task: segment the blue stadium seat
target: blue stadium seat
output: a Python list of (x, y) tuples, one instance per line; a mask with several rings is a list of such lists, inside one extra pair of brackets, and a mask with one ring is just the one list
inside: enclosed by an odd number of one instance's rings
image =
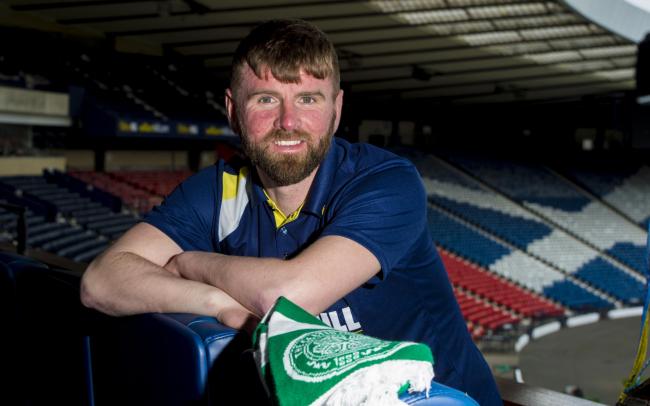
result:
[(591, 201), (591, 200), (549, 171), (542, 167), (519, 162), (510, 162), (502, 160), (493, 160), (484, 158), (478, 159), (456, 156), (450, 156), (451, 160), (499, 190), (521, 202), (529, 202), (552, 207), (571, 212), (580, 210)]
[(616, 298), (626, 304), (633, 305), (641, 305), (645, 296), (645, 286), (640, 282), (611, 264), (600, 258), (597, 258), (582, 266), (575, 274), (582, 279), (588, 281), (594, 286)]
[(67, 246), (64, 248), (57, 251), (56, 252), (57, 255), (73, 259), (79, 255), (88, 252), (88, 250), (93, 250), (100, 247), (104, 249), (108, 246), (108, 240), (100, 238), (93, 239), (79, 242), (75, 244)]
[(41, 248), (45, 250), (54, 252), (58, 250), (81, 241), (85, 241), (96, 236), (93, 232), (87, 230), (77, 229), (76, 232), (70, 234), (65, 236), (66, 237), (56, 239), (43, 244)]
[(433, 381), (430, 390), (426, 393), (407, 394), (400, 396), (400, 400), (410, 405), (425, 406), (479, 406), (476, 402), (467, 395), (459, 391)]
[(644, 247), (627, 242), (619, 242), (605, 252), (618, 259), (630, 267), (636, 270), (641, 274), (643, 274), (646, 266), (645, 263), (645, 249)]
[(66, 226), (59, 229), (55, 229), (47, 232), (42, 233), (38, 233), (38, 235), (34, 235), (30, 234), (28, 238), (28, 244), (31, 245), (36, 246), (68, 236), (72, 234), (78, 233), (81, 231), (80, 229), (68, 226)]
[(433, 195), (429, 197), (429, 201), (441, 206), (462, 218), (487, 230), (503, 239), (524, 250), (530, 243), (551, 233), (551, 228), (540, 222), (513, 216), (493, 210), (478, 207), (468, 204), (454, 201), (445, 197)]
[[(209, 377), (218, 376), (223, 380), (231, 373), (219, 369), (219, 365), (226, 365), (238, 359), (240, 351), (234, 347), (243, 345), (243, 337), (235, 339), (237, 332), (221, 325), (213, 318), (209, 317), (183, 314), (146, 314), (123, 318), (108, 318), (104, 320), (100, 329), (91, 338), (93, 353), (93, 366), (96, 398), (107, 404), (131, 404), (177, 405), (182, 404), (210, 404), (212, 396), (217, 404), (221, 396), (210, 391)], [(224, 387), (219, 388), (227, 392), (232, 388)], [(221, 353), (225, 358), (216, 360)]]
[(650, 171), (648, 167), (627, 156), (624, 162), (616, 161), (603, 163), (601, 158), (597, 165), (583, 164), (581, 168), (576, 167), (567, 169), (568, 176), (577, 183), (620, 211), (647, 230), (650, 217), (650, 205), (647, 198), (650, 187), (648, 183)]
[(544, 294), (550, 298), (572, 309), (580, 311), (589, 311), (613, 308), (613, 304), (580, 287), (570, 280), (565, 280), (556, 282), (550, 286), (544, 288)]
[(427, 208), (427, 215), (429, 230), (434, 242), (486, 268), (491, 264), (501, 257), (510, 253), (510, 249), (480, 234), (439, 211), (432, 208)]
[[(116, 226), (133, 225), (137, 221), (134, 217), (117, 212), (122, 208), (120, 199), (105, 192), (90, 188), (84, 182), (57, 171), (46, 170), (43, 176), (12, 176), (0, 178), (0, 186), (3, 185), (3, 194), (14, 194), (17, 189), (28, 195), (36, 204), (48, 206), (49, 211), (41, 214), (46, 214), (52, 220), (55, 213), (59, 217), (63, 216), (70, 222), (100, 234), (104, 228), (112, 227), (104, 237), (113, 238), (122, 234), (129, 227), (116, 228)], [(31, 236), (28, 244), (35, 244), (40, 243), (46, 245), (51, 243), (60, 250), (66, 248), (61, 255), (70, 255), (75, 256), (74, 250), (67, 250), (68, 238), (58, 243), (40, 236), (44, 233), (55, 237), (57, 236), (49, 233), (52, 229), (61, 227), (52, 222), (46, 223), (42, 217), (31, 216), (27, 219)], [(96, 240), (96, 245), (100, 244), (102, 240)], [(46, 247), (42, 249), (54, 249)]]
[[(91, 405), (90, 374), (87, 342), (82, 331), (83, 310), (78, 298), (78, 283), (80, 275), (75, 272), (49, 268), (41, 263), (11, 253), (1, 252), (0, 264), (3, 313), (10, 310), (14, 316), (10, 318), (12, 326), (2, 334), (2, 368), (9, 368), (10, 372), (3, 375), (5, 381), (0, 396), (0, 404), (23, 404), (27, 405), (52, 404)], [(5, 297), (10, 298), (10, 304)]]

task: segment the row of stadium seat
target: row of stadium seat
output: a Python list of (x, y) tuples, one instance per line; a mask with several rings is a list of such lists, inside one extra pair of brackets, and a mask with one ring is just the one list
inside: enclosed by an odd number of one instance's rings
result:
[(454, 289), (454, 293), (464, 318), (467, 322), (468, 328), (474, 339), (479, 339), (488, 331), (496, 331), (502, 328), (516, 324), (520, 321), (520, 318), (512, 315), (506, 311), (497, 308), (458, 289)]
[[(27, 243), (28, 247), (35, 247), (78, 262), (88, 262), (104, 250), (112, 239), (116, 238), (134, 224), (136, 220), (133, 216), (114, 212), (110, 207), (58, 184), (43, 176), (14, 176), (0, 178), (0, 195), (14, 203), (27, 205), (32, 203), (37, 211), (29, 210), (25, 213), (28, 232)], [(0, 213), (2, 233), (7, 241), (17, 239), (16, 230), (17, 215), (3, 210)]]
[(636, 163), (628, 158), (625, 162), (616, 162), (610, 165), (603, 165), (601, 161), (596, 165), (583, 164), (566, 170), (567, 176), (642, 226), (646, 231), (650, 220), (650, 181), (650, 167), (644, 164)]
[[(626, 219), (600, 202), (592, 199), (574, 185), (559, 177), (545, 167), (517, 162), (497, 161), (486, 159), (475, 159), (450, 155), (449, 159), (513, 200), (559, 225), (564, 229), (610, 256), (632, 268), (639, 274), (643, 274), (643, 264), (627, 255), (631, 249), (637, 255), (641, 255), (644, 249), (646, 236), (645, 229), (631, 223)], [(621, 251), (616, 245), (626, 243), (627, 250)]]
[[(460, 183), (455, 181), (462, 175), (450, 176), (447, 172), (453, 172), (448, 165), (440, 165), (435, 158), (420, 159), (420, 166), (426, 165), (427, 161), (437, 168), (432, 177), (422, 177), (429, 196), (429, 200), (436, 207), (463, 219), (488, 234), (496, 237), (563, 272), (574, 277), (623, 303), (636, 305), (641, 299), (640, 293), (643, 288), (640, 276), (615, 264), (604, 251), (598, 250), (566, 232), (548, 225), (533, 212), (528, 211), (512, 201), (486, 188), (481, 188), (479, 183), (466, 176)], [(531, 258), (516, 251), (498, 261), (487, 261), (481, 265), (499, 272), (504, 276), (517, 278), (513, 269), (525, 264), (539, 269), (541, 264)], [(642, 269), (643, 257), (642, 246), (628, 243), (620, 243), (617, 247), (619, 253), (625, 251), (628, 265), (636, 261), (637, 269)], [(519, 279), (520, 283), (536, 285), (536, 289), (543, 290), (548, 281), (540, 275), (536, 276), (529, 275), (527, 283)], [(595, 267), (602, 269), (600, 276), (608, 275), (623, 282), (610, 285), (594, 275), (590, 270)], [(490, 170), (503, 169), (505, 178), (511, 172), (504, 169), (504, 164), (495, 165)], [(564, 195), (571, 196), (571, 191), (561, 189)], [(548, 277), (554, 274), (547, 272), (538, 272)], [(499, 251), (489, 247), (487, 250), (495, 253)], [(638, 227), (632, 226), (645, 237)], [(610, 211), (610, 215), (616, 214)], [(466, 186), (475, 183), (470, 187)]]
[(10, 186), (17, 193), (21, 194), (26, 192), (45, 202), (52, 204), (59, 216), (67, 219), (71, 222), (110, 238), (118, 237), (135, 223), (136, 219), (131, 215), (115, 212), (101, 203), (54, 183), (50, 183), (44, 176), (14, 176), (0, 178), (0, 183)]
[(140, 189), (145, 190), (155, 195), (163, 197), (171, 193), (178, 184), (191, 175), (191, 172), (187, 170), (179, 170), (177, 171), (117, 171), (107, 173), (112, 177), (116, 179), (132, 185)]
[(126, 205), (141, 214), (148, 212), (153, 207), (158, 204), (182, 181), (191, 175), (191, 172), (186, 170), (168, 171), (153, 170), (149, 171), (140, 170), (136, 171), (124, 171), (101, 172), (75, 170), (69, 172), (69, 174), (100, 189), (120, 197)]
[[(84, 102), (101, 109), (149, 119), (171, 118), (185, 120), (224, 120), (223, 110), (215, 100), (215, 94), (204, 89), (211, 80), (203, 69), (173, 59), (115, 52), (109, 54), (75, 43), (45, 35), (21, 32), (22, 43), (5, 43), (0, 49), (0, 84), (31, 89), (42, 89), (67, 92), (72, 87), (82, 89)], [(7, 38), (16, 34), (4, 34)]]
[[(607, 301), (595, 293), (593, 289), (588, 290), (573, 281), (560, 272), (554, 269), (535, 258), (518, 250), (513, 250), (497, 241), (451, 217), (431, 206), (428, 210), (428, 220), (431, 236), (437, 245), (450, 252), (520, 285), (529, 290), (544, 295), (554, 301), (574, 310), (587, 310), (614, 307), (613, 302)], [(559, 290), (553, 288), (557, 283), (571, 288)]]
[(124, 181), (118, 180), (106, 173), (90, 171), (69, 171), (70, 175), (94, 187), (112, 194), (119, 197), (126, 206), (138, 213), (146, 213), (153, 207), (161, 202), (161, 197), (141, 188), (132, 185)]
[[(104, 236), (99, 235), (94, 231), (70, 224), (64, 221), (47, 221), (44, 216), (38, 215), (30, 210), (26, 210), (26, 220), (28, 231), (27, 246), (36, 247), (63, 257), (79, 262), (87, 262), (91, 260), (108, 246), (109, 240)], [(0, 241), (10, 243), (17, 238), (16, 229), (17, 215), (0, 208)], [(6, 202), (0, 198), (0, 202)]]
[[(459, 203), (440, 197), (430, 199), (446, 208), (451, 208), (453, 213), (474, 223), (481, 226), (492, 233), (513, 244), (522, 250), (534, 253), (530, 244), (537, 240), (534, 244), (538, 245), (543, 242), (549, 243), (550, 239), (542, 240), (541, 228), (545, 227), (549, 235), (551, 229), (540, 223), (525, 219), (517, 219), (511, 216), (486, 209), (482, 209), (468, 204)], [(575, 276), (592, 284), (602, 290), (603, 286), (607, 287), (606, 292), (623, 302), (632, 304), (637, 303), (642, 299), (643, 286), (639, 279), (635, 279), (611, 263), (603, 259), (592, 249), (586, 246), (582, 246), (577, 242), (572, 245), (580, 246), (580, 250), (588, 252), (583, 256), (590, 259), (576, 270), (563, 266), (563, 256), (556, 257), (548, 255), (544, 258), (565, 272), (573, 272)], [(597, 276), (611, 275), (611, 279), (626, 281), (616, 284), (610, 284), (598, 277), (594, 277), (594, 273), (588, 270), (597, 269)], [(567, 245), (558, 245), (554, 252), (566, 252)], [(575, 256), (578, 251), (568, 252), (570, 256)], [(527, 238), (531, 239), (528, 244), (524, 244)]]
[[(16, 176), (0, 177), (0, 196), (24, 203), (29, 199), (37, 208), (46, 207), (38, 212), (27, 211), (27, 222), (29, 233), (27, 244), (79, 262), (88, 262), (104, 250), (110, 242), (118, 237), (135, 224), (138, 218), (121, 212), (122, 203), (132, 212), (143, 213), (162, 201), (163, 195), (169, 193), (181, 181), (190, 175), (190, 171), (122, 171), (111, 173), (101, 173), (90, 171), (72, 171), (68, 173), (45, 170), (43, 176)], [(0, 210), (0, 241), (11, 241), (16, 239), (16, 222), (17, 216), (4, 210)]]
[(562, 316), (565, 310), (560, 306), (511, 282), (505, 280), (482, 268), (443, 249), (439, 249), (440, 254), (451, 281), (453, 285), (461, 288), (477, 296), (504, 307), (517, 314), (529, 318), (540, 318)]

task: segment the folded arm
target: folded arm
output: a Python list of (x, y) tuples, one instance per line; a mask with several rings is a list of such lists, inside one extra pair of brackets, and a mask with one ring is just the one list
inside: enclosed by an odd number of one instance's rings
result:
[(327, 236), (317, 240), (297, 256), (289, 260), (228, 256), (219, 254), (193, 251), (180, 253), (171, 260), (168, 268), (186, 278), (206, 283), (223, 290), (253, 313), (261, 317), (268, 310), (279, 296), (285, 296), (311, 313), (316, 314), (324, 310), (341, 298), (373, 277), (380, 269), (379, 261), (369, 250), (353, 240), (338, 236)]
[(150, 312), (184, 312), (211, 315), (230, 327), (241, 328), (250, 323), (252, 315), (228, 294), (213, 286), (197, 281), (187, 279), (174, 272), (171, 267), (164, 268), (170, 259), (182, 252), (181, 248), (160, 230), (146, 223), (140, 223), (130, 230), (101, 255), (90, 264), (83, 276), (81, 286), (81, 299), (84, 305), (112, 315), (126, 315)]

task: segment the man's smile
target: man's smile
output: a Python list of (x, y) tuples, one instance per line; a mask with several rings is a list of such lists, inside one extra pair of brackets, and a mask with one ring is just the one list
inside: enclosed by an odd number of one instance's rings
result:
[(303, 142), (304, 141), (298, 140), (278, 140), (274, 142), (274, 143), (279, 146), (295, 146)]

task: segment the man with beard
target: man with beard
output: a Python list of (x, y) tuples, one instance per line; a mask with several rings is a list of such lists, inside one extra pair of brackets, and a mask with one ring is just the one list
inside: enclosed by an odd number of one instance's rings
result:
[(428, 233), (425, 192), (416, 169), (407, 161), (381, 149), (332, 138), (340, 119), (343, 95), (339, 87), (339, 71), (336, 51), (324, 34), (313, 25), (299, 20), (276, 20), (259, 25), (241, 42), (234, 55), (230, 88), (226, 92), (226, 105), (231, 126), (240, 134), (248, 162), (219, 162), (186, 180), (158, 207), (89, 266), (82, 281), (82, 300), (86, 305), (114, 315), (148, 312), (185, 312), (212, 315), (226, 325), (237, 328), (249, 328), (283, 295), (336, 329), (360, 332), (383, 339), (425, 342), (432, 348), (436, 380), (469, 393), (483, 405), (501, 404), (490, 370), (471, 340), (440, 259)]

